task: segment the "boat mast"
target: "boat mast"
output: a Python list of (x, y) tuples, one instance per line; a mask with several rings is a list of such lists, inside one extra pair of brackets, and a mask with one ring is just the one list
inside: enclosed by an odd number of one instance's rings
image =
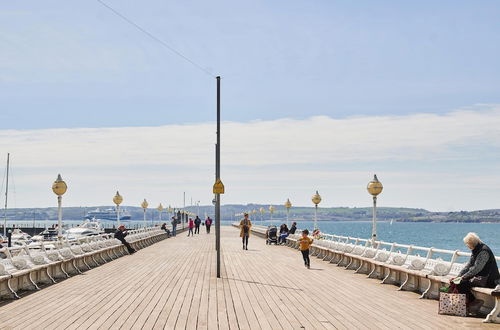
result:
[(3, 234), (5, 238), (6, 236), (6, 232), (7, 214), (8, 198), (8, 194), (9, 176), (9, 167), (10, 157), (10, 153), (8, 153), (7, 160), (6, 180), (5, 202), (4, 219), (4, 230)]

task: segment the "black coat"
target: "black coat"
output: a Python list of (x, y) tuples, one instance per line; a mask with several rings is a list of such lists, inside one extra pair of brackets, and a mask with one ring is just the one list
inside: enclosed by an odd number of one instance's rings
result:
[(124, 241), (125, 239), (125, 237), (129, 234), (125, 231), (117, 230), (114, 235), (114, 238), (119, 239), (117, 240)]
[(489, 258), (482, 270), (477, 273), (476, 276), (482, 276), (487, 277), (487, 287), (495, 287), (496, 281), (500, 279), (500, 275), (494, 254), (491, 250), (487, 245), (483, 243), (479, 243), (472, 251), (471, 259), (468, 264), (470, 267), (474, 265), (477, 257), (481, 252), (485, 251), (489, 254)]

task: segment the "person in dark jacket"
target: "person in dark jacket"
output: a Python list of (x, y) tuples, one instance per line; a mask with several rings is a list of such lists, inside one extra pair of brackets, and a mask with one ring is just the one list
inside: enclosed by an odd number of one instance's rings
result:
[(212, 219), (210, 217), (206, 217), (208, 218), (205, 220), (206, 231), (208, 235), (210, 233), (210, 229), (212, 224)]
[(470, 259), (460, 272), (457, 278), (453, 279), (455, 283), (458, 282), (457, 286), (459, 293), (466, 294), (470, 313), (474, 313), (478, 312), (484, 302), (484, 301), (475, 298), (471, 291), (471, 287), (481, 287), (494, 288), (496, 284), (500, 284), (500, 275), (494, 255), (490, 248), (482, 242), (477, 234), (471, 232), (466, 235), (463, 240), (467, 247), (472, 251)]
[(121, 242), (127, 249), (130, 255), (136, 252), (136, 250), (131, 247), (129, 243), (125, 240), (125, 238), (128, 234), (124, 225), (120, 225), (114, 235), (114, 239), (115, 238), (121, 241)]
[(297, 226), (296, 228), (297, 223), (295, 222), (293, 222), (291, 227), (289, 231), (289, 234), (295, 234), (295, 233), (297, 229)]
[(176, 227), (177, 225), (180, 221), (174, 216), (173, 215), (171, 219), (172, 231), (172, 235), (175, 236), (176, 236)]
[(200, 226), (202, 221), (201, 220), (197, 215), (194, 221), (195, 227), (195, 232), (193, 233), (198, 234), (199, 234)]

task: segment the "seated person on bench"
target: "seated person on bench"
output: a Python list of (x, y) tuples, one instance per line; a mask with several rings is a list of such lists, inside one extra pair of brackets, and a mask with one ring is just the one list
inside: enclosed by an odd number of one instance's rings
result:
[[(460, 272), (458, 277), (453, 280), (459, 280), (459, 284), (457, 286), (459, 292), (467, 295), (467, 302), (470, 313), (477, 313), (481, 307), (484, 301), (475, 298), (471, 291), (472, 287), (481, 287), (494, 288), (496, 284), (500, 281), (500, 276), (497, 264), (493, 253), (489, 247), (480, 240), (479, 236), (475, 233), (470, 232), (465, 236), (463, 240), (466, 246), (470, 249), (472, 253), (469, 261)], [(498, 286), (492, 294), (494, 296), (500, 293)]]

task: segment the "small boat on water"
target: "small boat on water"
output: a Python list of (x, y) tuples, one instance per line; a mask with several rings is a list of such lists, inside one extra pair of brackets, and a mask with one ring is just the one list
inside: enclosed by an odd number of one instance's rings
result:
[(76, 227), (70, 228), (65, 231), (64, 236), (68, 239), (74, 239), (79, 238), (85, 236), (90, 236), (97, 235), (105, 233), (104, 229), (101, 224), (101, 223), (94, 219), (90, 221), (85, 221)]
[(18, 228), (14, 228), (10, 233), (10, 231), (8, 232), (6, 237), (0, 236), (0, 242), (3, 246), (7, 246), (9, 241), (9, 233), (11, 236), (11, 245), (13, 246), (17, 246), (28, 245), (33, 242), (32, 237), (28, 234), (22, 231)]
[[(57, 240), (58, 232), (57, 228), (48, 228), (38, 234), (32, 237), (32, 240), (36, 242), (41, 241), (53, 241)], [(63, 235), (65, 234), (65, 230), (63, 230)]]
[(31, 235), (28, 234), (24, 232), (20, 229), (18, 228), (14, 228), (12, 231), (12, 242), (20, 242), (26, 244), (27, 244), (31, 243), (32, 239)]

